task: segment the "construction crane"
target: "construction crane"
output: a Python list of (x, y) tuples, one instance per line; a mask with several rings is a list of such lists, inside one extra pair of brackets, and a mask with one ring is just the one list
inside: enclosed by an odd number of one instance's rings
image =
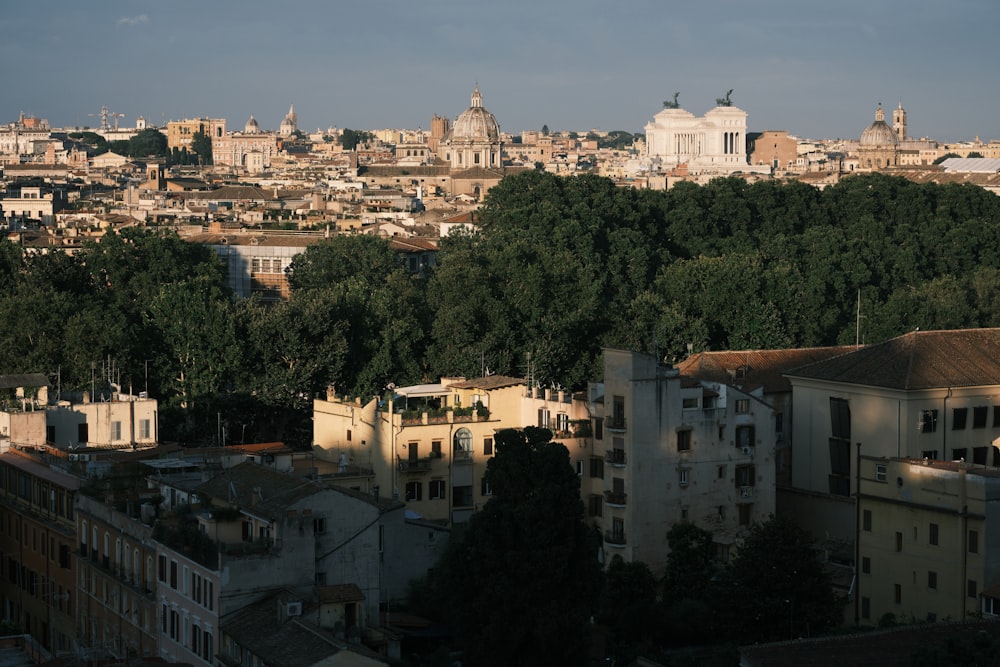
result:
[(114, 118), (114, 130), (118, 132), (119, 126), (119, 118), (124, 118), (125, 114), (109, 111), (106, 105), (103, 105), (99, 114), (88, 114), (88, 116), (95, 117), (99, 116), (101, 119), (101, 128), (103, 131), (107, 131), (111, 129), (108, 119), (110, 117)]

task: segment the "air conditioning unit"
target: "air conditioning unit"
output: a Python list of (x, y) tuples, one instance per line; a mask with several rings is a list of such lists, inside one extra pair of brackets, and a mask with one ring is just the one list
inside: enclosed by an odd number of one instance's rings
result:
[(285, 608), (285, 612), (288, 617), (301, 616), (302, 612), (302, 603), (298, 601), (293, 602), (287, 602)]

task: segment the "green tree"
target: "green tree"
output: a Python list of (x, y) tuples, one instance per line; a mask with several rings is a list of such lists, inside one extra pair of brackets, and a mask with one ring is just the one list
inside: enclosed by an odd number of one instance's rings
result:
[(152, 128), (148, 128), (140, 131), (129, 140), (129, 147), (128, 156), (137, 158), (158, 157), (166, 157), (168, 154), (167, 139), (161, 131)]
[(370, 142), (375, 137), (372, 133), (365, 131), (353, 130), (346, 127), (341, 133), (341, 144), (344, 150), (355, 150), (358, 144)]
[(197, 158), (197, 162), (201, 165), (213, 165), (212, 138), (202, 131), (198, 131), (192, 135), (191, 147), (191, 151)]
[(772, 641), (793, 637), (818, 635), (836, 626), (842, 617), (844, 601), (837, 598), (833, 591), (830, 578), (813, 550), (812, 539), (805, 531), (786, 519), (773, 517), (753, 526), (720, 584), (725, 602), (716, 607), (720, 620), (735, 639), (743, 641)]
[(588, 661), (590, 617), (597, 609), (603, 579), (597, 558), (598, 536), (584, 521), (584, 508), (579, 496), (579, 482), (564, 446), (551, 442), (549, 430), (529, 428), (522, 430), (503, 430), (496, 434), (496, 454), (487, 465), (486, 480), (494, 493), (482, 510), (472, 516), (461, 538), (437, 570), (444, 577), (441, 583), (449, 593), (452, 619), (468, 665), (584, 665)]
[(362, 235), (337, 235), (323, 241), (309, 245), (303, 253), (296, 255), (288, 271), (290, 284), (293, 290), (328, 288), (350, 279), (360, 280), (373, 288), (381, 286), (390, 274), (404, 271), (402, 261), (385, 238), (362, 233)]
[(541, 131), (542, 135), (547, 137), (550, 133), (549, 127), (547, 124), (543, 124)]
[(625, 562), (619, 555), (614, 555), (605, 573), (605, 587), (597, 620), (610, 630), (614, 655), (626, 665), (639, 653), (639, 649), (653, 638), (660, 621), (657, 597), (658, 583), (647, 565), (640, 561)]

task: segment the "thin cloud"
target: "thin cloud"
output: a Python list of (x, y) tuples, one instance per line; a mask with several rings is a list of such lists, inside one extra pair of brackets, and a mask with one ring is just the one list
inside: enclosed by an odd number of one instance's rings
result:
[(133, 17), (123, 17), (117, 20), (116, 25), (121, 26), (132, 26), (149, 23), (149, 18), (147, 14), (141, 14)]

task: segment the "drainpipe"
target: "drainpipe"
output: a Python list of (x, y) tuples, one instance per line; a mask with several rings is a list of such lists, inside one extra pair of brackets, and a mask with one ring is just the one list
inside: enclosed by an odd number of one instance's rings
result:
[(860, 562), (860, 543), (861, 521), (861, 509), (860, 504), (861, 496), (860, 492), (861, 488), (860, 461), (861, 451), (861, 442), (857, 442), (856, 445), (857, 454), (856, 459), (856, 487), (855, 502), (856, 506), (855, 527), (855, 551), (854, 574), (854, 608), (855, 626), (859, 626), (860, 582), (859, 570)]

